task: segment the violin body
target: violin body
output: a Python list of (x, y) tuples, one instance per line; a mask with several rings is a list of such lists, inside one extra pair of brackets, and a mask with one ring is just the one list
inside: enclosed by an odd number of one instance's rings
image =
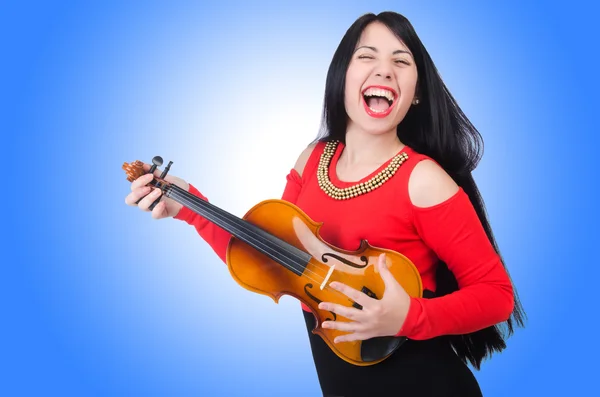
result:
[(325, 242), (318, 233), (322, 224), (313, 221), (302, 211), (292, 204), (281, 200), (268, 200), (260, 203), (247, 212), (243, 219), (280, 238), (303, 251), (309, 253), (312, 257), (302, 275), (299, 276), (258, 251), (248, 248), (247, 244), (232, 236), (227, 252), (227, 264), (234, 280), (243, 287), (253, 292), (269, 296), (277, 303), (283, 295), (288, 295), (296, 298), (308, 306), (316, 318), (316, 327), (312, 332), (319, 335), (336, 355), (352, 364), (362, 366), (375, 364), (384, 360), (396, 350), (405, 339), (396, 337), (374, 338), (370, 340), (336, 343), (332, 341), (344, 331), (321, 328), (322, 322), (327, 320), (342, 321), (351, 321), (346, 318), (318, 308), (320, 302), (332, 302), (347, 306), (355, 304), (347, 296), (331, 288), (321, 288), (323, 281), (329, 284), (335, 280), (379, 299), (383, 296), (385, 289), (384, 283), (376, 268), (380, 254), (385, 253), (389, 270), (410, 296), (422, 297), (422, 285), (419, 273), (413, 263), (404, 256), (394, 251), (374, 248), (364, 240), (357, 251), (347, 251), (336, 248)]
[[(349, 363), (359, 366), (374, 365), (386, 359), (407, 339), (403, 337), (377, 337), (362, 341), (334, 343), (334, 339), (344, 331), (321, 328), (323, 321), (351, 321), (345, 317), (317, 308), (320, 302), (330, 302), (363, 309), (345, 295), (329, 286), (332, 281), (343, 283), (376, 299), (381, 299), (385, 291), (385, 284), (378, 272), (377, 265), (380, 254), (385, 253), (389, 270), (410, 297), (422, 297), (422, 281), (418, 270), (410, 260), (400, 253), (371, 246), (364, 240), (356, 251), (342, 250), (327, 243), (318, 234), (322, 224), (312, 220), (298, 207), (284, 200), (267, 200), (259, 203), (249, 210), (243, 218), (239, 218), (175, 185), (164, 180), (172, 161), (159, 177), (155, 177), (149, 185), (162, 190), (162, 196), (172, 199), (232, 234), (227, 250), (226, 262), (233, 279), (241, 286), (250, 291), (268, 296), (276, 302), (284, 295), (292, 296), (306, 305), (316, 318), (316, 325), (312, 332), (320, 336), (337, 356)], [(127, 172), (127, 179), (132, 182), (145, 173), (141, 161), (136, 161), (130, 164), (124, 163), (122, 167)], [(158, 155), (152, 162), (162, 165), (162, 160)], [(156, 170), (154, 165), (150, 172)]]

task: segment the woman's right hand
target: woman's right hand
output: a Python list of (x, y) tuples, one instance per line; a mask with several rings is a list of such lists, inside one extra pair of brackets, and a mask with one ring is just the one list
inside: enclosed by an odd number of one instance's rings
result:
[[(148, 185), (154, 177), (150, 174), (145, 174), (132, 182), (131, 187), (131, 192), (125, 197), (125, 204), (132, 206), (136, 206), (143, 211), (150, 212), (149, 208), (152, 203), (162, 195), (162, 190)], [(159, 219), (176, 216), (183, 206), (169, 198), (163, 197), (159, 203), (155, 206), (151, 212), (152, 218)], [(180, 178), (168, 174), (164, 179), (168, 182), (174, 184), (189, 192), (189, 184)], [(143, 163), (144, 171), (148, 172), (150, 168), (149, 164)], [(160, 177), (161, 171), (155, 170), (155, 177)]]

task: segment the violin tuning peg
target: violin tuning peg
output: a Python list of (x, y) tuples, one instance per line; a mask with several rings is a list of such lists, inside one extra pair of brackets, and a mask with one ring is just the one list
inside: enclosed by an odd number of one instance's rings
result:
[[(154, 156), (152, 160), (153, 165), (150, 168), (148, 172), (148, 174), (153, 174), (157, 167), (159, 167), (163, 164), (163, 160), (161, 156)], [(135, 203), (138, 204), (144, 198), (142, 197)], [(155, 201), (151, 207), (151, 209), (158, 203), (156, 202)]]
[[(160, 179), (164, 179), (168, 173), (173, 162), (171, 161), (170, 161), (163, 171), (159, 178)], [(150, 210), (153, 210), (156, 205), (160, 202), (161, 197), (160, 197), (156, 199), (149, 207)], [(160, 159), (161, 165), (162, 163), (162, 159)]]
[(154, 173), (154, 172), (158, 166), (159, 167), (163, 164), (163, 160), (162, 157), (158, 156), (155, 156), (152, 160), (153, 165), (151, 167), (148, 173)]
[(164, 179), (169, 171), (171, 166), (173, 162), (171, 160), (165, 168), (160, 177), (162, 179)]

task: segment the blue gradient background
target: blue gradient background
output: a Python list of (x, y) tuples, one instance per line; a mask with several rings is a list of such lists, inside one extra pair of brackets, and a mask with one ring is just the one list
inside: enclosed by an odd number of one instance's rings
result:
[(413, 23), (454, 96), (485, 138), (486, 152), (475, 176), (486, 201), (491, 221), (528, 315), (528, 327), (509, 339), (509, 349), (487, 362), (477, 375), (486, 396), (577, 395), (594, 390), (598, 353), (595, 322), (598, 278), (597, 145), (597, 63), (597, 23), (591, 8), (577, 1), (524, 5), (519, 1), (487, 2), (316, 1), (283, 3), (218, 1), (202, 5), (198, 2), (56, 3), (14, 2), (0, 6), (3, 170), (2, 306), (0, 396), (314, 396), (320, 395), (298, 303), (285, 297), (278, 306), (265, 297), (249, 293), (233, 282), (220, 260), (189, 226), (176, 221), (158, 221), (123, 203), (129, 187), (120, 165), (138, 159), (149, 161), (155, 154), (174, 162), (171, 172), (195, 184), (214, 202), (240, 216), (259, 200), (280, 196), (288, 173), (301, 149), (317, 135), (326, 72), (331, 56), (348, 26), (363, 12), (391, 9), (405, 14)]

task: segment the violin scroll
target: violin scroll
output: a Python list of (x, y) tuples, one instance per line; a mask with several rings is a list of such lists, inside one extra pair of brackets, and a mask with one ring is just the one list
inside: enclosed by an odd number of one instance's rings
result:
[[(144, 171), (143, 164), (139, 159), (129, 164), (125, 162), (121, 168), (126, 172), (128, 181), (132, 182), (146, 173), (153, 174), (155, 170), (163, 164), (163, 159), (159, 156), (155, 156), (152, 160), (153, 165), (150, 168), (148, 172)], [(158, 180), (152, 183), (161, 190), (170, 184), (164, 180), (173, 162), (171, 160), (163, 171)], [(153, 210), (156, 205), (160, 202), (161, 198), (160, 196), (150, 205), (149, 209)], [(141, 197), (136, 204), (138, 204), (142, 199)]]
[[(139, 159), (131, 163), (123, 163), (122, 169), (126, 171), (128, 181), (131, 182), (145, 174), (151, 173), (153, 174), (155, 170), (163, 164), (163, 159), (159, 156), (155, 156), (152, 160), (153, 164), (147, 172), (143, 170), (143, 164)], [(164, 179), (169, 171), (171, 166), (173, 162), (171, 160), (163, 171), (159, 178)]]
[(127, 177), (128, 182), (132, 182), (140, 177), (145, 174), (143, 167), (143, 163), (141, 161), (137, 160), (131, 163), (123, 163), (122, 169), (125, 170)]

